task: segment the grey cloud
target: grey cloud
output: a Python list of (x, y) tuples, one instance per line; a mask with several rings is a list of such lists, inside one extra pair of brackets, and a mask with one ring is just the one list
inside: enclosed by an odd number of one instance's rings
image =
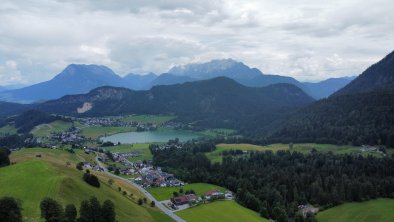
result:
[[(31, 1), (5, 0), (0, 6), (0, 77), (0, 85), (22, 81), (31, 83), (46, 80), (62, 70), (68, 63), (96, 63), (109, 66), (119, 73), (154, 71), (160, 73), (167, 71), (171, 66), (193, 62), (201, 62), (216, 58), (233, 58), (260, 69), (265, 73), (272, 73), (288, 75), (304, 80), (312, 80), (359, 73), (368, 66), (393, 50), (394, 24), (394, 6), (390, 0), (363, 1), (349, 0), (317, 1), (299, 0), (296, 5), (292, 0), (271, 1), (267, 0), (216, 0), (212, 1), (194, 0), (150, 0), (120, 1), (96, 0), (68, 1), (59, 0), (47, 1)], [(9, 61), (15, 61), (15, 66)]]

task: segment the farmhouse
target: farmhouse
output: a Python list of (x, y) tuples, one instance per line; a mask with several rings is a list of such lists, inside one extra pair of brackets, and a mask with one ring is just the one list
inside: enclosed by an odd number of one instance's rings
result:
[(223, 199), (225, 198), (225, 194), (223, 192), (216, 190), (211, 190), (207, 192), (206, 192), (204, 196), (205, 196), (205, 198), (209, 200), (212, 199)]
[(194, 194), (186, 194), (188, 195), (179, 196), (171, 199), (172, 203), (175, 203), (173, 204), (180, 206), (178, 205), (188, 204), (190, 202), (195, 201), (197, 200), (197, 196)]

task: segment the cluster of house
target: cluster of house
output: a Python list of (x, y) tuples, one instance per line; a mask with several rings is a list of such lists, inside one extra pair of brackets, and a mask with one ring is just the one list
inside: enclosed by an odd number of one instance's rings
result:
[(361, 150), (361, 151), (366, 152), (375, 152), (380, 154), (384, 156), (387, 154), (384, 153), (384, 149), (383, 149), (379, 147), (366, 145), (362, 145)]
[(186, 204), (190, 204), (191, 203), (196, 202), (198, 201), (198, 197), (194, 194), (186, 194), (184, 195), (172, 198), (171, 201), (174, 205), (178, 206)]
[(104, 172), (104, 168), (103, 168), (98, 165), (92, 165), (91, 163), (87, 162), (83, 162), (83, 167), (86, 169), (91, 169), (95, 171), (99, 171)]
[(127, 175), (137, 175), (134, 179), (135, 182), (140, 184), (145, 187), (171, 187), (182, 186), (185, 184), (179, 180), (172, 174), (162, 171), (160, 167), (156, 168), (152, 166), (152, 160), (131, 162), (126, 158), (137, 155), (134, 151), (127, 153), (113, 153), (114, 160), (120, 163), (126, 167), (120, 169), (120, 173)]
[(80, 144), (84, 142), (85, 141), (85, 137), (81, 135), (80, 134), (81, 130), (80, 129), (75, 127), (72, 127), (67, 130), (62, 132), (52, 132), (50, 138), (50, 140), (59, 142), (63, 144)]
[[(230, 191), (224, 191), (224, 192), (217, 190), (210, 190), (203, 195), (204, 199), (208, 201), (223, 200), (227, 199), (232, 201), (233, 197), (233, 193)], [(192, 205), (202, 201), (202, 197), (198, 197), (194, 194), (186, 194), (181, 196), (173, 197), (171, 201), (173, 205), (178, 206), (186, 204)]]
[(113, 127), (135, 127), (140, 131), (146, 131), (153, 130), (157, 129), (158, 126), (156, 124), (139, 122), (135, 121), (126, 121), (124, 120), (120, 117), (88, 117), (84, 118), (80, 118), (74, 119), (84, 125), (88, 126), (92, 126)]
[(155, 148), (159, 150), (164, 150), (172, 148), (182, 149), (183, 147), (183, 143), (179, 142), (177, 143), (170, 144), (168, 143), (162, 144), (157, 147)]
[(138, 157), (142, 155), (142, 153), (138, 151), (131, 151), (129, 152), (121, 152), (123, 153), (118, 152), (114, 152), (112, 153), (113, 157), (113, 160), (121, 163), (126, 166), (132, 164), (126, 159), (134, 157)]
[(298, 208), (302, 214), (304, 218), (306, 218), (308, 214), (313, 214), (313, 215), (317, 213), (318, 213), (319, 209), (319, 208), (314, 207), (311, 205), (299, 205)]
[(84, 118), (77, 118), (76, 120), (82, 124), (88, 126), (95, 126), (114, 127), (135, 127), (136, 125), (136, 123), (132, 121), (123, 121), (119, 118), (111, 117), (88, 117)]
[(185, 183), (179, 180), (172, 174), (162, 171), (160, 167), (155, 169), (153, 166), (149, 166), (144, 168), (140, 170), (140, 173), (142, 177), (141, 181), (143, 186), (148, 187), (172, 187), (183, 186), (184, 184)]

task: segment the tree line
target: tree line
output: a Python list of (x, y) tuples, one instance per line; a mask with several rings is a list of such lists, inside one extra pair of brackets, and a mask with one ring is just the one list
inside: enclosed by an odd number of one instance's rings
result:
[[(109, 200), (105, 200), (101, 205), (100, 201), (96, 197), (92, 197), (88, 200), (85, 200), (81, 202), (79, 210), (79, 219), (77, 209), (74, 204), (68, 204), (65, 208), (58, 202), (52, 198), (46, 197), (41, 201), (39, 206), (41, 213), (41, 218), (43, 218), (45, 222), (115, 222), (116, 220), (115, 206), (113, 202)], [(0, 199), (0, 220), (10, 222), (23, 222), (21, 203), (13, 197), (4, 197)]]
[(297, 152), (281, 151), (274, 153), (269, 151), (265, 152), (251, 152), (247, 155), (238, 156), (228, 155), (224, 158), (222, 164), (216, 163), (212, 164), (202, 152), (192, 153), (189, 148), (181, 149), (171, 147), (164, 149), (156, 149), (152, 148), (154, 166), (159, 166), (172, 173), (186, 182), (204, 182), (226, 187), (236, 193), (236, 202), (259, 213), (264, 217), (280, 221), (299, 221), (298, 206), (310, 203), (324, 209), (335, 206), (347, 201), (362, 201), (380, 197), (394, 197), (394, 158), (389, 157), (377, 158), (371, 156), (365, 157), (357, 155), (338, 155), (316, 152), (306, 155)]

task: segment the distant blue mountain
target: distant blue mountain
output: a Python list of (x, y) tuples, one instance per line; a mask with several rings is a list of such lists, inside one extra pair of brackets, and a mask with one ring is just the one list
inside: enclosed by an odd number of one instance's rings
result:
[(106, 85), (115, 86), (124, 86), (126, 85), (122, 78), (117, 75), (110, 69), (108, 67), (96, 65), (83, 65), (71, 64), (65, 69), (51, 80), (29, 86), (19, 89), (7, 91), (0, 93), (0, 100), (7, 101), (15, 101), (28, 103), (43, 100), (57, 99), (65, 95), (72, 94), (86, 93), (95, 88)]
[(192, 82), (197, 80), (188, 76), (179, 76), (168, 73), (165, 73), (160, 75), (159, 76), (144, 87), (147, 89), (149, 89), (153, 87), (153, 86), (164, 85), (171, 85), (183, 83), (188, 82)]
[(157, 74), (151, 73), (144, 75), (129, 73), (131, 74), (126, 75), (123, 79), (128, 88), (135, 90), (142, 90), (149, 89), (148, 86), (151, 82), (158, 78)]
[(341, 89), (348, 84), (353, 80), (357, 77), (356, 76), (352, 76), (350, 77), (332, 78), (322, 81), (315, 83), (306, 82), (302, 83), (309, 89), (310, 94), (313, 98), (318, 99), (325, 98), (331, 95)]
[(8, 85), (0, 86), (0, 92), (1, 92), (9, 90), (17, 89), (25, 87), (27, 85), (20, 84), (17, 84), (13, 85)]
[(251, 68), (241, 62), (238, 62), (232, 59), (223, 59), (221, 60), (213, 60), (207, 63), (191, 64), (173, 67), (166, 73), (159, 75), (151, 73), (145, 75), (129, 74), (122, 78), (106, 66), (96, 65), (86, 65), (72, 64), (68, 66), (51, 80), (18, 89), (0, 87), (0, 101), (29, 103), (54, 99), (67, 95), (86, 93), (95, 88), (102, 86), (126, 87), (135, 90), (150, 90), (153, 86), (164, 85), (170, 85), (201, 80), (211, 79), (222, 76), (230, 78), (246, 86), (253, 87), (261, 87), (281, 83), (285, 83), (292, 84), (298, 87), (308, 94), (317, 99), (329, 96), (352, 80), (352, 78), (347, 78), (331, 79), (317, 83), (302, 83), (291, 77), (276, 75), (264, 74), (259, 70), (255, 68)]
[(255, 87), (261, 87), (281, 83), (287, 83), (295, 85), (300, 88), (309, 93), (307, 88), (303, 84), (291, 77), (276, 75), (270, 75), (264, 74), (256, 68), (251, 68), (243, 63), (236, 61), (232, 59), (223, 59), (219, 60), (214, 60), (204, 63), (197, 63), (189, 64), (181, 66), (176, 66), (171, 69), (167, 72), (174, 75), (183, 76), (188, 76), (188, 77), (200, 80), (213, 78), (221, 76), (227, 77), (233, 79), (242, 84), (246, 86)]

